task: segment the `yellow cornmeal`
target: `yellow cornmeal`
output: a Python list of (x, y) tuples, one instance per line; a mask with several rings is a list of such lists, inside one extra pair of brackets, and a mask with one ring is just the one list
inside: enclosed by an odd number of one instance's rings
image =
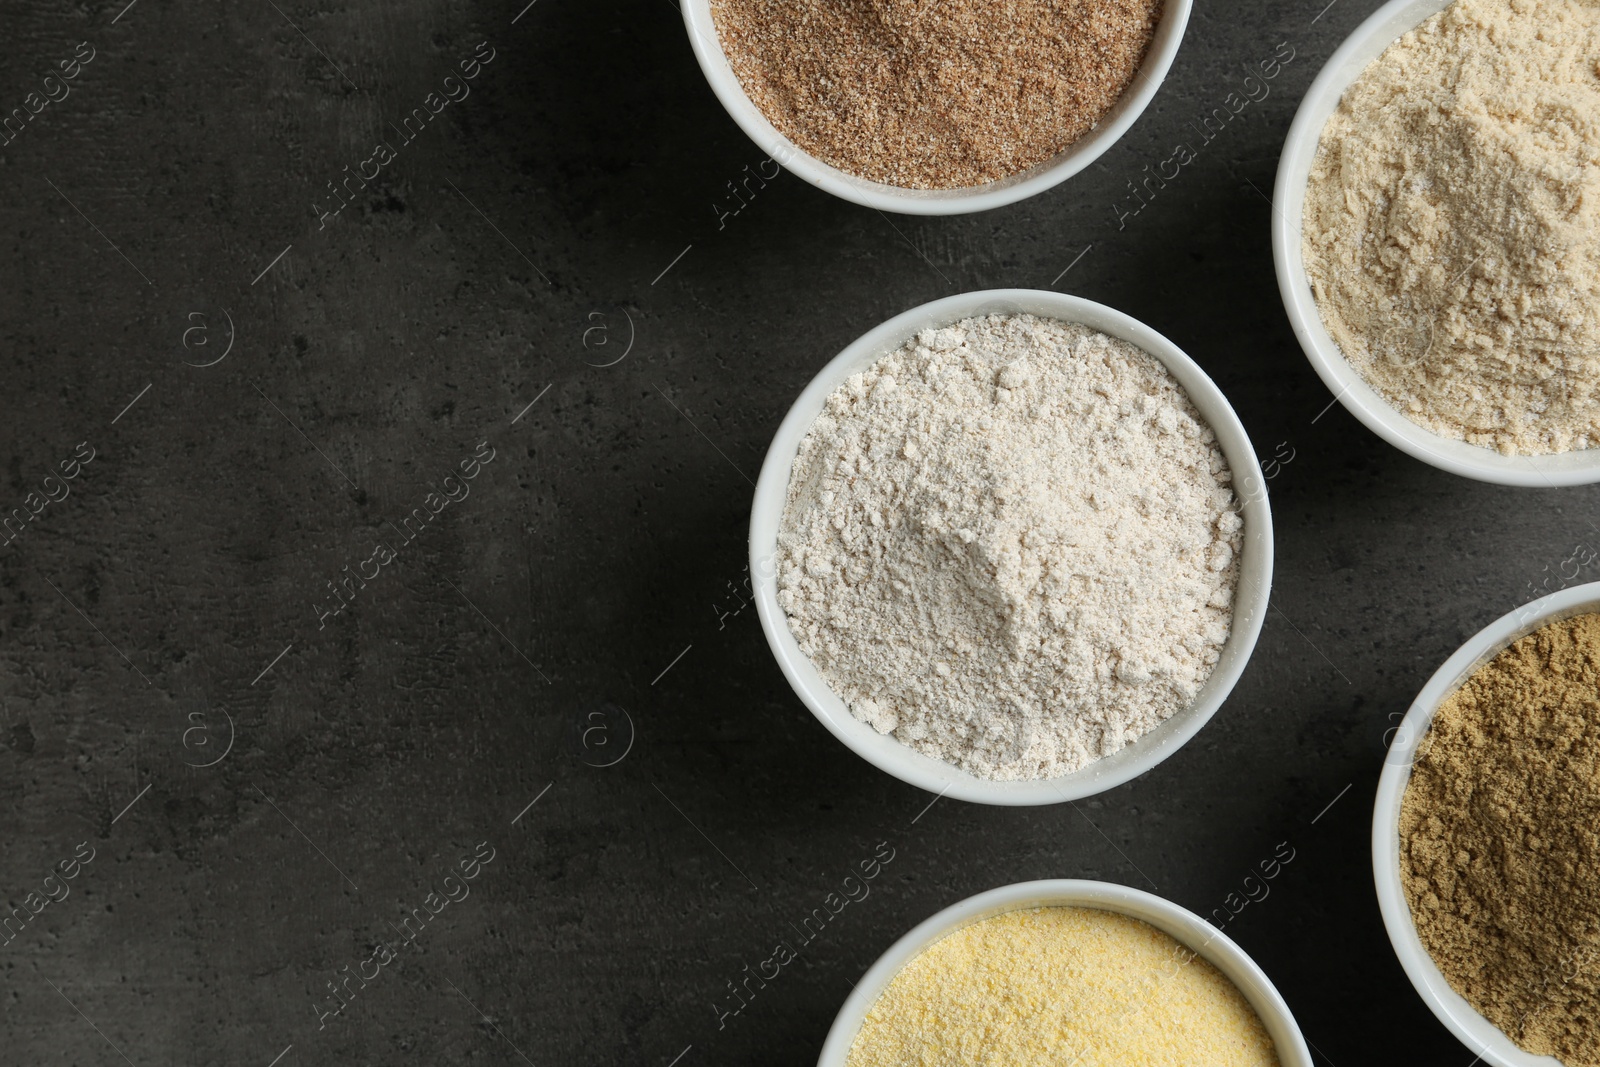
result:
[(847, 1067), (1113, 1067), (1278, 1067), (1273, 1044), (1257, 1015), (1238, 989), (1215, 968), (1154, 926), (1121, 914), (1087, 908), (1051, 907), (1009, 912), (960, 929), (930, 946), (901, 969), (869, 1012), (847, 1056)]

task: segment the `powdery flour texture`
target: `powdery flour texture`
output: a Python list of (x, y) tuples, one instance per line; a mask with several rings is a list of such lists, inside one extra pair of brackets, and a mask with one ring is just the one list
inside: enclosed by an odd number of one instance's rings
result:
[(856, 717), (918, 750), (989, 780), (1055, 778), (1118, 750), (1191, 703), (1217, 661), (1229, 632), (1242, 529), (1227, 464), (1213, 434), (1165, 367), (1141, 349), (1080, 326), (1022, 315), (986, 317), (926, 331), (835, 390), (796, 454), (778, 544), (778, 595), (798, 644)]
[(1442, 435), (1514, 454), (1541, 454), (1600, 446), (1600, 4), (1593, 0), (1459, 0), (1397, 41), (1352, 84), (1325, 127), (1307, 189), (1302, 233), (1306, 267), (1324, 324), (1348, 360), (1378, 393), (1413, 421)]

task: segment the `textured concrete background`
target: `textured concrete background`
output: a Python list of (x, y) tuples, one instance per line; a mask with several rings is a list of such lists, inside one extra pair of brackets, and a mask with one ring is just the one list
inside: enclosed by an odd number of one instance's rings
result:
[[(86, 40), (94, 58), (0, 153), (4, 509), (42, 509), (1, 552), (0, 896), (19, 907), (82, 842), (95, 856), (0, 954), (6, 1064), (388, 1064), (810, 1064), (851, 983), (906, 928), (966, 895), (1023, 878), (1088, 876), (1144, 887), (1208, 914), (1286, 842), (1295, 859), (1226, 928), (1274, 978), (1324, 1063), (1469, 1063), (1405, 982), (1382, 931), (1371, 888), (1367, 824), (1386, 733), (1423, 681), (1465, 637), (1555, 578), (1600, 511), (1594, 490), (1505, 490), (1438, 473), (1382, 444), (1331, 401), (1292, 339), (1276, 294), (1267, 238), (1276, 155), (1300, 94), (1374, 0), (1200, 3), (1169, 81), (1136, 128), (1087, 172), (1030, 202), (972, 217), (887, 218), (779, 177), (734, 215), (726, 184), (763, 160), (709, 93), (670, 0), (626, 4), (157, 0), (57, 4), (14, 0), (1, 8), (0, 111), (19, 107)], [(868, 327), (917, 303), (971, 288), (1054, 285), (1139, 316), (1186, 347), (1229, 394), (1264, 457), (1278, 455), (1276, 604), (1242, 684), (1197, 740), (1144, 778), (1080, 805), (1004, 811), (930, 799), (847, 753), (792, 696), (740, 599), (751, 478), (787, 405), (825, 360)], [(1295, 59), (1145, 210), (1117, 226), (1127, 187), (1284, 42)], [(893, 855), (881, 876), (738, 1015), (727, 989), (883, 842)], [(364, 962), (465, 858), (477, 875), (387, 967)], [(494, 57), (424, 131), (404, 145), (392, 129), (485, 40)], [(486, 440), (494, 459), (408, 544), (394, 528)], [(335, 217), (328, 184), (361, 166), (381, 137), (396, 151), (374, 183)], [(95, 457), (50, 502), (35, 493), (80, 444)], [(348, 568), (378, 573), (337, 616), (329, 583)], [(329, 982), (377, 971), (336, 1016)]]

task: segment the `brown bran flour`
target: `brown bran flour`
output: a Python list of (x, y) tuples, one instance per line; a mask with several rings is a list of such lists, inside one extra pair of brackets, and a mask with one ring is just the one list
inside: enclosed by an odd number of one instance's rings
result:
[(759, 0), (711, 0), (712, 13), (723, 50), (750, 99), (778, 130), (807, 152), (840, 169), (871, 180), (905, 188), (965, 188), (1004, 178), (1052, 158), (1097, 125), (1136, 76), (1159, 22), (1163, 0)]
[(1586, 614), (1554, 623), (1520, 639), (1483, 666), (1441, 705), (1419, 752), (1403, 802), (1399, 826), (1401, 874), (1417, 933), (1450, 985), (1492, 1023), (1529, 1053), (1554, 1055), (1569, 1067), (1600, 1064), (1600, 673), (1600, 615)]

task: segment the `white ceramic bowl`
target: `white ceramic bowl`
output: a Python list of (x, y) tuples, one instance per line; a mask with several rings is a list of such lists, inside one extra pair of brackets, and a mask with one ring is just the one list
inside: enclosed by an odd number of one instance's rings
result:
[(1192, 0), (1166, 0), (1164, 12), (1142, 66), (1124, 94), (1095, 127), (1055, 157), (1008, 178), (974, 187), (942, 190), (909, 189), (867, 180), (836, 168), (807, 153), (777, 131), (746, 94), (722, 50), (711, 12), (711, 0), (683, 0), (682, 11), (694, 53), (715, 94), (733, 119), (769, 157), (805, 181), (846, 200), (869, 207), (906, 214), (949, 215), (980, 211), (1016, 202), (1052, 187), (1089, 166), (1131, 127), (1155, 95), (1177, 54), (1192, 7)]
[[(936, 793), (974, 802), (1002, 805), (1040, 805), (1079, 799), (1117, 786), (1154, 767), (1194, 735), (1217, 710), (1243, 672), (1267, 612), (1273, 561), (1272, 523), (1261, 470), (1245, 430), (1224, 395), (1198, 365), (1169, 340), (1137, 320), (1098, 303), (1050, 291), (1009, 289), (971, 292), (931, 302), (892, 318), (852, 343), (822, 369), (801, 394), (778, 429), (762, 468), (753, 503), (750, 536), (750, 571), (761, 624), (778, 663), (797, 694), (829, 731), (869, 762), (904, 781)], [(1166, 365), (1214, 431), (1233, 472), (1236, 492), (1243, 502), (1244, 537), (1232, 629), (1219, 661), (1193, 704), (1119, 751), (1066, 776), (1044, 780), (1000, 782), (982, 779), (952, 765), (920, 753), (852, 716), (842, 699), (832, 692), (796, 641), (777, 599), (775, 551), (792, 465), (800, 444), (830, 395), (844, 380), (905, 343), (920, 330), (990, 314), (1026, 313), (1084, 325), (1136, 345)]]
[(1415, 757), (1430, 735), (1428, 730), (1438, 706), (1476, 670), (1517, 639), (1554, 621), (1600, 609), (1600, 583), (1591, 583), (1550, 594), (1500, 618), (1470, 639), (1436, 671), (1419, 693), (1395, 733), (1379, 781), (1373, 817), (1372, 842), (1374, 877), (1381, 915), (1398, 959), (1415, 989), (1444, 1026), (1491, 1067), (1561, 1067), (1557, 1059), (1525, 1053), (1451, 988), (1418, 937), (1401, 883), (1399, 831), (1400, 810)]
[(1116, 884), (1085, 880), (1043, 880), (1013, 884), (982, 893), (942, 910), (904, 935), (867, 971), (841, 1009), (825, 1041), (818, 1063), (819, 1067), (844, 1067), (848, 1051), (872, 1005), (903, 966), (939, 939), (963, 927), (1014, 910), (1050, 906), (1075, 906), (1115, 912), (1147, 922), (1192, 950), (1215, 967), (1237, 987), (1256, 1012), (1276, 1047), (1280, 1067), (1312, 1067), (1312, 1058), (1288, 1006), (1260, 968), (1230, 939), (1190, 911), (1153, 894)]
[(1273, 250), (1280, 291), (1292, 327), (1314, 369), (1340, 401), (1359, 421), (1392, 445), (1426, 463), (1458, 475), (1499, 484), (1534, 487), (1553, 487), (1600, 482), (1600, 449), (1536, 456), (1508, 456), (1491, 449), (1443, 437), (1409, 420), (1367, 384), (1347, 360), (1325, 328), (1315, 302), (1302, 257), (1302, 216), (1308, 178), (1324, 126), (1348, 87), (1392, 42), (1450, 4), (1450, 0), (1391, 0), (1360, 25), (1328, 61), (1301, 102), (1283, 149), (1274, 192)]

